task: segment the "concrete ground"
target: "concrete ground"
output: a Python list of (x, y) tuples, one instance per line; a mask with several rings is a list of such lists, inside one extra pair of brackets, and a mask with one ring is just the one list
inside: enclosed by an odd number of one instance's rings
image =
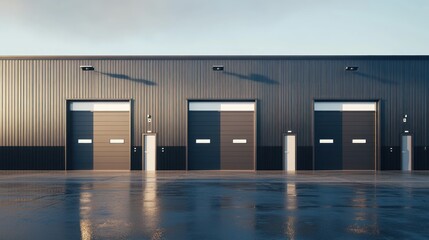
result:
[(133, 172), (14, 172), (0, 172), (0, 239), (226, 239), (413, 239), (429, 239), (429, 172), (400, 173), (402, 172), (300, 172), (296, 174), (287, 174), (280, 172), (161, 172), (150, 174), (138, 171)]

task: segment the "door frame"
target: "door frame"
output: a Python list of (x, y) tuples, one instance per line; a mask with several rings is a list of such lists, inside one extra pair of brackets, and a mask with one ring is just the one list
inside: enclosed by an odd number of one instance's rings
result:
[(289, 132), (287, 133), (283, 133), (282, 136), (282, 161), (283, 171), (287, 171), (286, 166), (287, 168), (287, 162), (285, 165), (285, 159), (287, 156), (286, 152), (285, 137), (290, 136), (294, 136), (295, 138), (295, 171), (299, 170), (297, 168), (297, 134), (293, 132)]
[(130, 106), (129, 123), (129, 137), (130, 141), (129, 158), (129, 170), (131, 170), (132, 149), (134, 144), (134, 135), (132, 130), (133, 128), (133, 108), (134, 108), (133, 104), (134, 100), (131, 98), (120, 99), (104, 98), (66, 98), (65, 101), (65, 109), (64, 128), (64, 140), (65, 144), (64, 159), (64, 169), (65, 171), (69, 170), (67, 166), (69, 153), (68, 150), (68, 134), (71, 129), (70, 122), (69, 117), (70, 119), (70, 106), (72, 102), (129, 102)]
[(401, 172), (402, 170), (402, 138), (405, 136), (410, 136), (411, 138), (411, 155), (410, 153), (411, 161), (411, 170), (409, 171), (413, 171), (415, 170), (414, 167), (414, 134), (410, 132), (407, 133), (403, 132), (400, 135), (400, 154), (401, 152), (400, 158)]
[(142, 171), (147, 171), (145, 165), (146, 160), (144, 156), (145, 156), (145, 152), (144, 154), (145, 148), (145, 136), (154, 136), (155, 138), (155, 171), (157, 170), (157, 154), (158, 138), (157, 133), (153, 133), (154, 132), (150, 133), (142, 133)]
[(311, 114), (311, 124), (312, 124), (311, 128), (312, 152), (312, 170), (315, 171), (315, 136), (315, 113), (314, 106), (316, 102), (345, 102), (345, 103), (349, 102), (353, 103), (360, 102), (374, 102), (376, 105), (376, 110), (375, 129), (376, 127), (375, 134), (375, 147), (374, 170), (378, 172), (381, 168), (380, 155), (381, 157), (381, 150), (380, 143), (381, 143), (380, 121), (381, 99), (337, 99), (313, 98), (311, 109), (312, 113)]
[[(186, 133), (186, 145), (185, 143), (186, 151), (186, 171), (188, 171), (188, 159), (189, 153), (188, 155), (189, 148), (188, 144), (189, 138), (188, 139), (189, 131), (189, 104), (192, 102), (253, 102), (255, 107), (254, 114), (254, 130), (253, 128), (254, 133), (253, 160), (253, 170), (232, 170), (235, 171), (256, 171), (257, 169), (257, 128), (257, 116), (258, 104), (259, 104), (257, 99), (216, 99), (218, 98), (210, 99), (197, 99), (189, 98), (187, 99), (186, 100), (186, 121), (185, 119), (186, 125), (185, 129)], [(230, 171), (228, 170), (221, 170), (224, 171)]]

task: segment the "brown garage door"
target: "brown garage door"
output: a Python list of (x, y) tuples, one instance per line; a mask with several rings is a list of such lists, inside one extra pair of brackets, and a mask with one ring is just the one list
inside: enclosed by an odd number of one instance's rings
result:
[(254, 112), (237, 111), (239, 112), (231, 111), (225, 111), (220, 113), (220, 137), (221, 165), (221, 169), (226, 170), (254, 170)]
[(79, 170), (83, 169), (106, 170), (130, 170), (130, 111), (129, 102), (73, 102), (70, 106), (70, 122), (68, 144), (70, 153), (68, 163), (68, 169), (72, 169)]

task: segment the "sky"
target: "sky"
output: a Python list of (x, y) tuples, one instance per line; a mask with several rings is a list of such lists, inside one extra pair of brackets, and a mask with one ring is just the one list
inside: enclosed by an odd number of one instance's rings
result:
[(429, 0), (256, 0), (53, 0), (0, 0), (0, 55), (429, 55)]

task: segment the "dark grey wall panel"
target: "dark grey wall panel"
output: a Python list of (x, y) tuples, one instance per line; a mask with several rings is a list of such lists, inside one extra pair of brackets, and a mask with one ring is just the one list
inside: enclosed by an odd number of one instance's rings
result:
[(429, 148), (427, 147), (414, 147), (414, 153), (413, 151), (415, 161), (413, 166), (414, 170), (429, 170)]
[(65, 147), (29, 147), (24, 146), (20, 147), (0, 146), (0, 169), (5, 170), (65, 170)]
[[(310, 148), (313, 144), (312, 125), (312, 99), (329, 99), (352, 100), (380, 99), (382, 166), (389, 169), (396, 168), (396, 160), (383, 150), (399, 146), (400, 132), (406, 129), (414, 133), (415, 147), (429, 146), (428, 132), (429, 110), (427, 106), (429, 87), (429, 57), (425, 56), (241, 56), (130, 57), (100, 56), (48, 57), (0, 57), (0, 146), (65, 147), (65, 99), (133, 99), (133, 145), (141, 146), (141, 132), (149, 130), (145, 117), (148, 113), (153, 116), (153, 124), (150, 130), (158, 133), (158, 146), (182, 149), (186, 146), (187, 99), (258, 99), (257, 127), (258, 147), (280, 147), (282, 133), (292, 130), (297, 134), (298, 149)], [(161, 165), (166, 169), (172, 169), (184, 162), (182, 150), (172, 151)], [(257, 164), (265, 169), (275, 168), (281, 160), (281, 153), (278, 160), (266, 161), (269, 166)], [(96, 72), (81, 72), (79, 65), (94, 65)], [(210, 69), (213, 64), (225, 65), (225, 72), (215, 72)], [(344, 72), (344, 66), (359, 66), (359, 72)], [(402, 114), (407, 114), (410, 120), (406, 125), (402, 123)]]

